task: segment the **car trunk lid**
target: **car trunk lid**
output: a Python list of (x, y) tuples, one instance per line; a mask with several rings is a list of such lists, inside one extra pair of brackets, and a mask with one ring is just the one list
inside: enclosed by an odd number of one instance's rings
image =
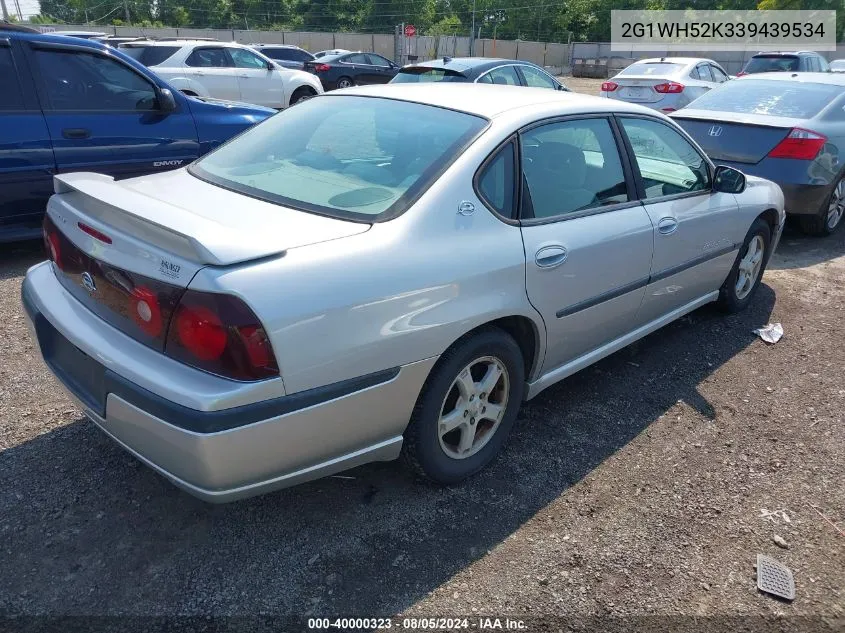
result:
[(626, 76), (624, 77), (618, 77), (611, 80), (619, 86), (614, 92), (610, 93), (612, 97), (626, 101), (636, 103), (654, 103), (659, 101), (664, 98), (667, 94), (658, 92), (655, 88), (655, 86), (668, 83), (672, 80), (664, 77)]
[(370, 228), (370, 224), (325, 217), (255, 199), (211, 184), (192, 176), (183, 169), (174, 172), (116, 182), (111, 177), (92, 173), (67, 174), (56, 177), (57, 202), (64, 201), (69, 212), (81, 218), (88, 218), (119, 233), (140, 238), (141, 242), (179, 258), (194, 267), (206, 265), (226, 266), (280, 254), (289, 249), (363, 233)]
[(803, 119), (767, 116), (764, 121), (753, 120), (748, 114), (732, 113), (719, 113), (715, 116), (713, 111), (698, 111), (685, 109), (672, 116), (713, 160), (752, 164), (756, 164), (768, 155), (790, 132), (795, 127), (800, 127), (806, 123)]

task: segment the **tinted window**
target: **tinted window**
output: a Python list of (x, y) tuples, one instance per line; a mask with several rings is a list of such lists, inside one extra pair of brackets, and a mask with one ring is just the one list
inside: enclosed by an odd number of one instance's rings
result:
[(675, 74), (684, 68), (684, 65), (665, 62), (640, 62), (629, 65), (618, 74), (620, 75), (667, 76)]
[(261, 48), (260, 52), (266, 56), (276, 60), (295, 61), (310, 61), (315, 58), (309, 53), (303, 50), (290, 48)]
[(494, 84), (507, 85), (521, 85), (520, 80), (513, 66), (504, 66), (490, 70), (487, 75)]
[(179, 51), (181, 47), (175, 46), (133, 46), (131, 47), (120, 47), (121, 51), (146, 66), (154, 66), (162, 63)]
[(694, 147), (678, 132), (665, 124), (645, 119), (622, 119), (623, 126), (631, 144), (644, 184), (647, 198), (658, 198), (663, 196), (709, 189), (710, 183), (707, 163)]
[(225, 49), (219, 48), (206, 48), (196, 49), (190, 54), (186, 60), (186, 65), (193, 67), (231, 67), (232, 63)]
[(751, 59), (744, 70), (745, 73), (752, 73), (786, 71), (799, 71), (799, 58), (795, 56), (767, 56), (756, 56)]
[(412, 67), (401, 70), (390, 83), (408, 83), (431, 82), (458, 82), (468, 80), (463, 75), (455, 71), (438, 68)]
[(253, 53), (244, 49), (232, 48), (228, 50), (236, 68), (257, 69), (267, 69), (267, 62)]
[(845, 92), (845, 87), (835, 85), (760, 79), (743, 79), (728, 82), (696, 99), (692, 107), (696, 109), (798, 118), (811, 118), (820, 112), (825, 106)]
[(496, 157), (487, 164), (479, 178), (479, 190), (485, 201), (499, 213), (507, 217), (513, 217), (514, 191), (514, 143), (510, 142), (498, 151)]
[(710, 68), (712, 74), (715, 81), (720, 83), (724, 82), (728, 80), (728, 76), (719, 68), (711, 65)]
[(537, 87), (553, 89), (557, 89), (557, 84), (551, 77), (544, 72), (531, 66), (521, 65), (520, 69), (525, 79), (526, 85), (533, 87)]
[(704, 81), (710, 82), (714, 81), (710, 71), (710, 66), (706, 64), (703, 64), (697, 67), (699, 74), (700, 79)]
[(390, 62), (384, 58), (374, 54), (368, 54), (367, 56), (370, 64), (382, 67), (390, 67)]
[(625, 178), (617, 148), (609, 123), (604, 119), (586, 119), (549, 124), (530, 130), (522, 135), (522, 165), (527, 192), (525, 215), (540, 218), (551, 217), (628, 200)]
[(355, 54), (345, 57), (342, 61), (349, 63), (356, 64), (369, 64), (369, 62), (366, 55), (362, 54)]
[(269, 119), (204, 158), (193, 166), (191, 172), (214, 183), (275, 203), (336, 216), (369, 219), (385, 213), (403, 211), (416, 194), (428, 187), (441, 170), (459, 155), (467, 144), (486, 124), (486, 119), (441, 108), (378, 98), (338, 97), (308, 100)]
[(85, 53), (35, 50), (35, 60), (41, 77), (44, 83), (51, 108), (55, 110), (97, 110), (120, 111), (150, 110), (156, 108), (156, 93), (151, 83), (123, 64), (107, 57)]
[(0, 77), (9, 78), (4, 80), (5, 84), (2, 90), (0, 90), (0, 110), (15, 110), (24, 108), (22, 93), (10, 49), (6, 47), (0, 47)]

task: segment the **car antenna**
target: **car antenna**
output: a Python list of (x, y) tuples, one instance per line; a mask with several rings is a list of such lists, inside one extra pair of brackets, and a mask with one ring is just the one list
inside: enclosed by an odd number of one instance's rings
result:
[(443, 63), (447, 63), (451, 61), (452, 59), (451, 57), (445, 56), (443, 58)]

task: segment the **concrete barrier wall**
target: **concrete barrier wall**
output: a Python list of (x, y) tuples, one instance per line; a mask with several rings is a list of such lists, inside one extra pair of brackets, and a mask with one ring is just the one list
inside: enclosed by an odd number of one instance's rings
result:
[[(44, 25), (43, 30), (80, 30), (104, 32), (110, 34), (130, 36), (197, 38), (213, 38), (223, 41), (235, 41), (246, 44), (261, 43), (295, 45), (312, 52), (336, 48), (376, 52), (393, 60), (395, 49), (395, 36), (388, 34), (302, 32), (181, 28), (154, 28), (74, 25), (50, 26)], [(565, 67), (569, 64), (568, 56), (569, 48), (568, 44), (504, 40), (480, 39), (475, 42), (475, 55), (523, 60), (552, 67)], [(421, 61), (444, 57), (464, 57), (470, 55), (470, 38), (459, 36), (418, 36), (409, 38), (400, 35), (403, 54), (400, 63), (407, 63), (409, 54)], [(610, 45), (596, 43), (588, 45), (595, 48), (595, 56), (601, 53), (601, 47)]]

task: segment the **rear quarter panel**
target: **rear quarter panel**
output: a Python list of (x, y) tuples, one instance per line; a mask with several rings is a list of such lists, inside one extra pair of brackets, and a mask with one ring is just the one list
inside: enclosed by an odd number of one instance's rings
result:
[[(394, 220), (374, 225), (368, 232), (352, 237), (291, 250), (279, 258), (229, 270), (203, 269), (191, 283), (194, 288), (238, 294), (254, 309), (269, 333), (287, 390), (291, 393), (438, 356), (466, 332), (499, 317), (523, 315), (536, 324), (538, 349), (545, 349), (545, 330), (541, 318), (528, 303), (525, 288), (525, 257), (520, 229), (496, 218), (475, 195), (469, 183), (477, 165), (496, 146), (492, 136), (470, 148), (410, 210)], [(475, 212), (468, 216), (457, 213), (461, 201), (475, 204)]]

